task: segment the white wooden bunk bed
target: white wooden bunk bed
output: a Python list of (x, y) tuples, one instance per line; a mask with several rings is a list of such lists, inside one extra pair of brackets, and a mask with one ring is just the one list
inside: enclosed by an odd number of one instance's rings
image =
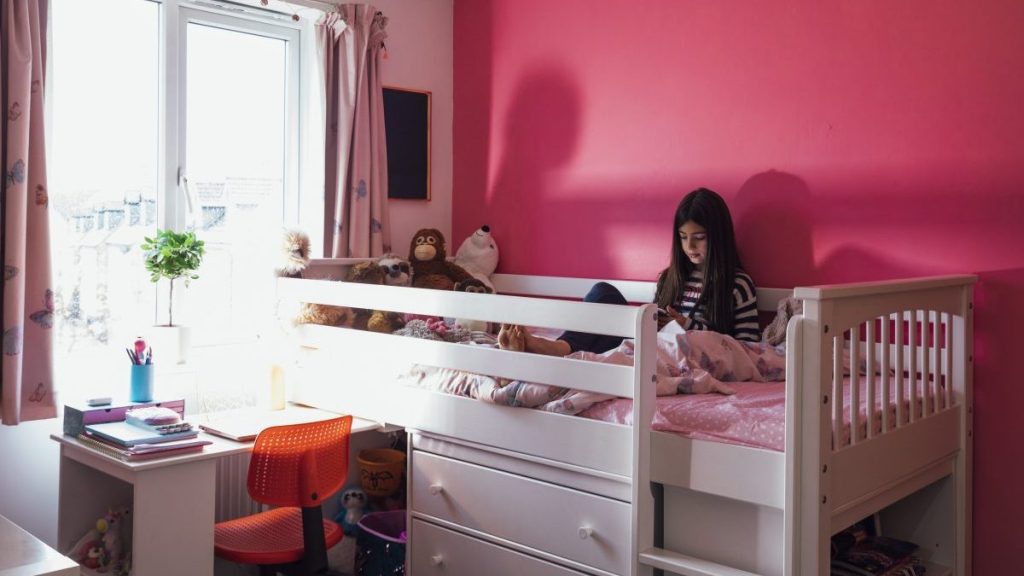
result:
[[(363, 285), (305, 278), (278, 280), (279, 299), (611, 334), (635, 339), (635, 366), (620, 366), (314, 325), (297, 327), (298, 369), (290, 381), (293, 400), (402, 426), (410, 433), (408, 562), (413, 574), (642, 575), (661, 570), (682, 575), (828, 574), (830, 535), (881, 510), (884, 533), (918, 542), (933, 574), (969, 575), (971, 570), (972, 310), (974, 275), (759, 291), (759, 307), (771, 312), (780, 298), (791, 294), (803, 300), (803, 314), (791, 318), (787, 329), (784, 452), (695, 439), (653, 430), (648, 425), (628, 426), (484, 402), (396, 384), (393, 376), (413, 362), (633, 398), (632, 422), (651, 422), (655, 407), (656, 306), (615, 306), (564, 300), (585, 294), (594, 280), (500, 275), (493, 278), (500, 294), (488, 295)], [(844, 347), (851, 366), (875, 366), (860, 376), (861, 386), (849, 386), (850, 411), (841, 405)], [(612, 281), (633, 302), (651, 302), (654, 283)], [(352, 260), (314, 261), (307, 276), (337, 278)], [(855, 408), (866, 394), (866, 414)]]

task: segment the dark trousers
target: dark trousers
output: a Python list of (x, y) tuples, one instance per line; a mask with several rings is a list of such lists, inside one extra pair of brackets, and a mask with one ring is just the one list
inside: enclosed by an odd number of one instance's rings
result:
[[(572, 351), (585, 351), (597, 353), (602, 353), (617, 347), (623, 342), (623, 337), (571, 331), (567, 331), (557, 338), (568, 343)], [(625, 298), (617, 288), (605, 282), (599, 282), (593, 286), (583, 299), (584, 302), (624, 305), (628, 303)]]

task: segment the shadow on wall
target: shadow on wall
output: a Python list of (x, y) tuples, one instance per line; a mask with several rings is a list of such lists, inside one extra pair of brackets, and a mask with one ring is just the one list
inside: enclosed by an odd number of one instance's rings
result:
[(459, 219), (464, 224), (498, 221), (495, 234), (502, 246), (501, 272), (582, 277), (630, 277), (651, 280), (667, 265), (671, 226), (675, 206), (688, 189), (681, 189), (678, 183), (639, 179), (627, 181), (604, 180), (598, 185), (565, 184), (567, 179), (580, 171), (572, 166), (584, 129), (581, 125), (581, 97), (572, 72), (548, 65), (530, 71), (518, 84), (503, 120), (503, 129), (496, 175), (481, 203), (470, 195), (460, 207), (471, 220)]
[[(824, 255), (815, 252), (815, 231), (838, 225), (855, 229), (858, 224), (842, 206), (843, 201), (828, 201), (813, 193), (805, 180), (793, 174), (772, 170), (751, 176), (728, 202), (734, 216), (737, 238), (744, 264), (758, 285), (778, 287), (890, 279), (942, 273), (935, 270), (926, 270), (914, 261), (895, 259), (887, 255), (887, 246), (881, 243), (867, 248), (848, 242)], [(865, 228), (870, 229), (875, 222), (864, 221)], [(871, 203), (861, 198), (857, 204)]]
[[(574, 234), (587, 234), (578, 217), (582, 202), (574, 202), (572, 206), (565, 206), (550, 196), (553, 184), (575, 155), (580, 127), (580, 89), (573, 83), (571, 71), (550, 67), (531, 70), (519, 82), (505, 116), (498, 169), (494, 181), (485, 194), (483, 212), (498, 217), (503, 224), (513, 224), (516, 229), (495, 231), (502, 237), (502, 271), (527, 271), (545, 267), (543, 248), (578, 244), (579, 239), (568, 239)], [(600, 260), (599, 265), (607, 266), (608, 251), (606, 246), (592, 245), (586, 257)], [(587, 240), (597, 242), (599, 235), (593, 235)]]

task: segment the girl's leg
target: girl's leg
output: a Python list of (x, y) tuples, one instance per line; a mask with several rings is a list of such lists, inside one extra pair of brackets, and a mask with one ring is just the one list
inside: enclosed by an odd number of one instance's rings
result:
[[(557, 341), (565, 342), (570, 347), (570, 352), (583, 351), (602, 353), (615, 348), (621, 344), (624, 338), (619, 336), (612, 336), (571, 331), (567, 331), (558, 337)], [(627, 301), (618, 289), (606, 282), (600, 282), (595, 284), (584, 298), (584, 302), (626, 305)], [(527, 342), (527, 350), (529, 350), (529, 342)]]
[[(518, 326), (512, 325), (502, 325), (499, 335), (499, 346), (504, 349), (521, 350), (532, 353), (556, 356), (565, 356), (577, 351), (587, 351), (597, 353), (602, 353), (617, 347), (623, 342), (623, 337), (571, 331), (567, 331), (554, 340), (536, 336)], [(592, 287), (583, 300), (589, 302), (626, 305), (627, 301), (618, 289), (605, 282), (599, 282)]]

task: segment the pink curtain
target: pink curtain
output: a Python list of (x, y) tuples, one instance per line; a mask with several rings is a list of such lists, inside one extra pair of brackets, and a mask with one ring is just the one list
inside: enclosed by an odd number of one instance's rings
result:
[(1, 202), (3, 215), (2, 250), (4, 268), (2, 322), (2, 386), (0, 420), (9, 426), (23, 421), (56, 417), (53, 378), (53, 326), (54, 306), (51, 279), (44, 137), (44, 103), (47, 0), (0, 0), (0, 49), (3, 115), (2, 124), (3, 197)]
[(383, 110), (383, 95), (380, 74), (387, 19), (371, 5), (349, 4), (338, 7), (338, 12), (324, 15), (316, 25), (319, 54), (324, 73), (325, 89), (325, 193), (324, 254), (331, 257), (365, 257), (378, 256), (391, 251), (387, 209), (387, 159)]

